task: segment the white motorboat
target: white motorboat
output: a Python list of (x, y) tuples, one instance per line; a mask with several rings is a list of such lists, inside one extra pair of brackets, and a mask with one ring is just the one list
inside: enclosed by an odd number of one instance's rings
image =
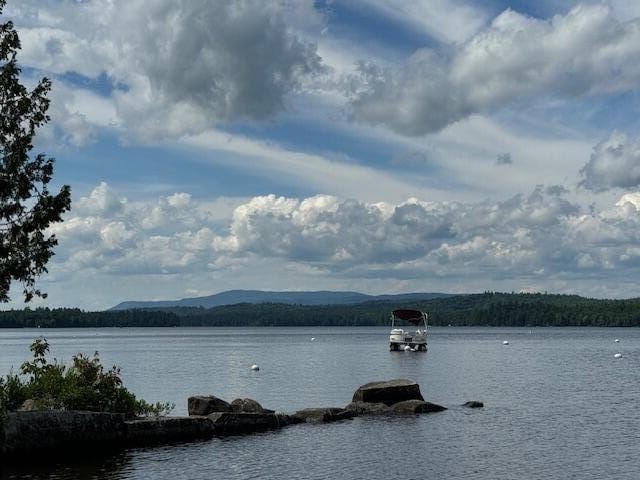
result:
[(391, 319), (391, 328), (389, 340), (390, 344), (390, 350), (395, 351), (409, 349), (413, 351), (427, 351), (427, 338), (428, 318), (426, 313), (417, 310), (403, 309), (392, 310)]

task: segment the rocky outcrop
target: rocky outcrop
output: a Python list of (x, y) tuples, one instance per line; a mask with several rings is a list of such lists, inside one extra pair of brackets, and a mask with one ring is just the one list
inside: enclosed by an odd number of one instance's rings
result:
[(428, 413), (446, 410), (446, 407), (425, 401), (416, 382), (404, 379), (395, 379), (397, 380), (381, 381), (368, 383), (359, 387), (354, 394), (352, 402), (344, 408), (358, 415), (383, 415)]
[(334, 407), (330, 407), (328, 408), (308, 408), (295, 412), (292, 416), (297, 423), (325, 423), (338, 421), (353, 418), (357, 414), (352, 410), (348, 410), (344, 408)]
[(21, 456), (30, 455), (55, 451), (62, 452), (66, 450), (83, 451), (87, 449), (101, 448), (117, 444), (123, 441), (126, 435), (125, 417), (121, 414), (77, 411), (26, 411), (8, 413), (4, 419), (1, 450), (5, 455)]
[[(0, 425), (0, 462), (43, 454), (57, 457), (66, 452), (96, 452), (108, 447), (119, 447), (123, 445), (144, 445), (175, 441), (185, 441), (216, 436), (244, 434), (278, 428), (299, 423), (323, 423), (339, 421), (366, 415), (397, 415), (418, 414), (443, 411), (445, 407), (425, 401), (416, 382), (404, 379), (368, 383), (358, 388), (353, 396), (353, 401), (345, 407), (307, 408), (288, 415), (263, 408), (257, 401), (250, 399), (236, 399), (230, 403), (213, 395), (188, 397), (188, 417), (159, 417), (139, 419), (128, 419), (122, 414), (68, 411), (25, 411), (8, 413)], [(464, 403), (463, 407), (476, 408), (484, 407), (482, 402), (471, 401)], [(31, 408), (36, 406), (27, 404), (24, 408)]]
[(206, 416), (212, 413), (219, 412), (232, 412), (233, 410), (231, 405), (227, 402), (213, 395), (207, 396), (193, 396), (188, 398), (188, 412), (189, 416)]
[(425, 401), (420, 391), (419, 385), (413, 381), (405, 379), (398, 379), (396, 380), (372, 382), (361, 386), (357, 389), (353, 396), (352, 402), (377, 403), (383, 403), (389, 406), (402, 401), (409, 400), (418, 400)]

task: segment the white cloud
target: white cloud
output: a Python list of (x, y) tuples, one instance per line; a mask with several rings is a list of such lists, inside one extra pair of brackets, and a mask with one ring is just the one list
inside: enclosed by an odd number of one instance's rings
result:
[(90, 78), (99, 76), (105, 67), (97, 62), (92, 40), (88, 38), (82, 38), (70, 31), (51, 27), (39, 28), (30, 28), (20, 29), (19, 33), (22, 45), (19, 57), (20, 61), (43, 70), (57, 74), (62, 74), (73, 71)]
[[(239, 271), (248, 282), (243, 288), (268, 287), (268, 273), (257, 268), (251, 283), (252, 265), (270, 265), (273, 282), (281, 288), (321, 285), (371, 284), (375, 278), (379, 287), (387, 281), (407, 286), (426, 279), (433, 284), (469, 291), (478, 279), (482, 279), (486, 288), (507, 284), (528, 286), (533, 278), (537, 284), (576, 289), (592, 279), (633, 278), (639, 273), (640, 211), (632, 204), (640, 194), (624, 197), (608, 210), (586, 213), (564, 198), (565, 189), (554, 187), (538, 187), (529, 195), (519, 195), (500, 202), (463, 203), (427, 202), (415, 198), (397, 203), (369, 203), (323, 195), (300, 199), (272, 195), (256, 197), (237, 207), (223, 226), (201, 208), (201, 202), (182, 192), (150, 202), (133, 204), (119, 199), (105, 183), (100, 185), (69, 214), (66, 221), (51, 228), (61, 242), (51, 267), (59, 282), (85, 274), (123, 278), (131, 277), (153, 279), (164, 274), (172, 278), (177, 292), (194, 287), (193, 278), (221, 278)], [(220, 290), (230, 287), (222, 281)]]
[(38, 133), (39, 139), (45, 139), (52, 145), (68, 145), (79, 148), (92, 144), (96, 141), (99, 129), (104, 127), (112, 128), (119, 124), (115, 106), (112, 101), (88, 90), (70, 88), (61, 82), (54, 82), (49, 96), (51, 100), (49, 112), (52, 122), (44, 126)]
[(118, 198), (105, 182), (101, 182), (96, 188), (94, 188), (88, 197), (81, 197), (78, 201), (73, 204), (74, 210), (85, 216), (90, 215), (111, 217), (122, 212), (127, 202), (126, 199), (122, 199)]
[(358, 7), (373, 8), (382, 14), (403, 24), (407, 27), (426, 34), (446, 43), (458, 43), (464, 41), (477, 32), (486, 20), (486, 14), (481, 10), (463, 2), (454, 0), (419, 0), (409, 1), (397, 0), (393, 1), (383, 0), (363, 0)]
[[(237, 2), (194, 0), (164, 0), (151, 3), (140, 0), (113, 3), (106, 0), (39, 5), (52, 14), (47, 16), (35, 14), (29, 9), (38, 5), (32, 0), (27, 0), (24, 6), (14, 9), (23, 43), (20, 60), (23, 64), (53, 73), (75, 72), (93, 79), (104, 73), (116, 87), (114, 97), (118, 115), (129, 129), (150, 137), (201, 131), (218, 122), (264, 120), (285, 109), (288, 95), (300, 88), (305, 78), (322, 72), (321, 61), (313, 44), (306, 41), (291, 26), (317, 21), (311, 3), (248, 0)], [(54, 17), (66, 18), (63, 23)]]
[(623, 195), (619, 201), (616, 204), (617, 207), (627, 208), (627, 203), (631, 207), (635, 208), (636, 211), (640, 211), (640, 192), (634, 192), (636, 193), (631, 193)]
[(351, 103), (355, 118), (368, 123), (386, 125), (402, 134), (417, 135), (437, 131), (476, 112), (490, 112), (515, 102), (538, 96), (565, 98), (586, 97), (624, 92), (640, 86), (640, 20), (622, 22), (614, 18), (609, 7), (603, 4), (577, 6), (564, 16), (555, 16), (549, 20), (540, 20), (507, 10), (494, 19), (490, 25), (448, 56), (428, 49), (417, 50), (401, 69), (386, 69), (368, 65), (361, 66), (361, 85), (355, 92)]
[[(280, 181), (285, 177), (292, 184), (301, 184), (314, 191), (331, 193), (343, 197), (371, 200), (382, 199), (397, 201), (408, 196), (415, 195), (431, 198), (441, 198), (445, 196), (445, 191), (434, 187), (428, 188), (410, 180), (405, 180), (396, 175), (353, 163), (335, 161), (322, 156), (284, 148), (271, 142), (254, 140), (240, 135), (233, 135), (211, 130), (196, 136), (186, 136), (181, 139), (182, 144), (191, 148), (195, 147), (207, 153), (200, 155), (200, 161), (212, 162), (239, 169), (245, 169), (255, 174), (259, 173), (264, 177), (276, 179)], [(223, 152), (229, 155), (221, 155), (216, 152)]]
[(583, 178), (579, 185), (587, 189), (598, 192), (614, 188), (634, 189), (640, 187), (640, 139), (633, 141), (625, 135), (614, 131), (607, 140), (601, 142), (594, 147), (590, 160), (583, 167), (580, 172)]

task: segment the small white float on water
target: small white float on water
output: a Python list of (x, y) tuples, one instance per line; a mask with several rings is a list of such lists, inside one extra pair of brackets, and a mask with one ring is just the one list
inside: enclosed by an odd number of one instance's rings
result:
[(619, 343), (620, 341), (620, 340), (616, 338), (614, 341), (615, 343)]
[(315, 337), (311, 337), (311, 341), (315, 341)]
[(256, 371), (260, 370), (260, 368), (257, 364), (254, 364), (251, 366), (251, 370)]
[(622, 356), (622, 354), (620, 353), (616, 353), (615, 355), (614, 353), (614, 358), (621, 358)]
[(509, 345), (509, 342), (505, 340), (505, 341), (502, 342), (503, 345)]

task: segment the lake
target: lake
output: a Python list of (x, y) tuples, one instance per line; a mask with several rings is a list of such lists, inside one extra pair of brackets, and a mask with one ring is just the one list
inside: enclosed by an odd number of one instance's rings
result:
[[(38, 335), (48, 338), (52, 356), (69, 363), (72, 354), (99, 351), (105, 366), (120, 365), (125, 386), (145, 400), (176, 402), (175, 415), (186, 415), (186, 398), (195, 394), (212, 394), (230, 401), (237, 397), (257, 399), (266, 408), (289, 412), (308, 407), (346, 405), (359, 385), (376, 380), (407, 378), (417, 381), (426, 400), (450, 407), (446, 412), (394, 418), (360, 418), (332, 424), (291, 426), (278, 431), (151, 448), (131, 449), (82, 463), (38, 468), (27, 466), (2, 472), (7, 479), (288, 479), (334, 479), (635, 479), (640, 478), (640, 378), (640, 329), (552, 328), (430, 328), (429, 352), (389, 352), (387, 328), (169, 328), (0, 330), (0, 375), (30, 358), (29, 345)], [(484, 401), (483, 409), (468, 409), (458, 406), (468, 400)], [(251, 364), (259, 364), (260, 371), (251, 371)]]

